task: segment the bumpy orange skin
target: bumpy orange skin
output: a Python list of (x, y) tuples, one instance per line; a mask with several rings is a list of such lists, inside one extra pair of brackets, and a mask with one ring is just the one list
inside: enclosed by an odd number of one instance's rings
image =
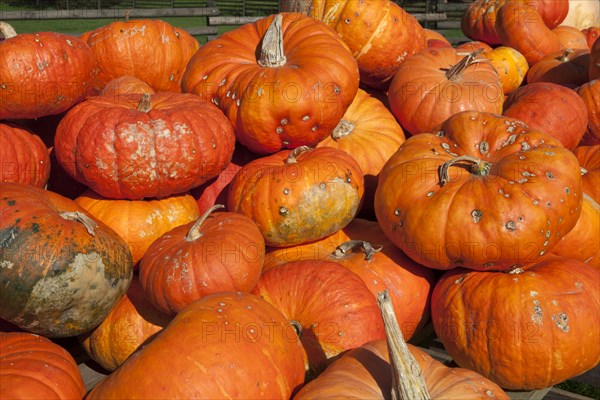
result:
[[(387, 345), (384, 340), (377, 340), (366, 344), (345, 354), (337, 360), (320, 375), (302, 388), (294, 398), (296, 400), (321, 398), (388, 399), (393, 386), (392, 369), (389, 363), (389, 354)], [(450, 368), (446, 366), (415, 346), (408, 344), (409, 349), (421, 369), (425, 384), (432, 399), (486, 400), (491, 398), (501, 400), (509, 400), (508, 395), (495, 383), (470, 370), (461, 368)]]
[(0, 119), (36, 118), (61, 113), (81, 101), (87, 96), (96, 92), (96, 79), (97, 67), (95, 55), (85, 42), (73, 36), (51, 32), (40, 32), (29, 34), (22, 34), (0, 41)]
[(531, 67), (527, 75), (527, 83), (542, 82), (549, 82), (567, 86), (576, 87), (584, 84), (588, 82), (590, 53), (589, 49), (580, 49), (566, 52), (562, 50), (548, 55)]
[(577, 88), (576, 90), (578, 94), (584, 102), (588, 112), (588, 124), (587, 129), (581, 140), (580, 145), (590, 146), (593, 145), (600, 144), (600, 79), (595, 79)]
[(42, 188), (45, 187), (50, 175), (51, 164), (49, 151), (39, 136), (32, 133), (15, 125), (10, 124), (0, 123), (0, 181), (5, 182), (13, 182), (27, 184)]
[(177, 28), (166, 22), (159, 20), (146, 20), (117, 21), (85, 33), (81, 37), (89, 46), (98, 60), (99, 70), (98, 78), (103, 87), (113, 79), (126, 75), (136, 77), (149, 85), (156, 91), (180, 92), (181, 79), (189, 60), (199, 47), (198, 41), (183, 29)]
[(405, 11), (394, 2), (385, 0), (366, 0), (362, 1), (350, 0), (313, 0), (310, 5), (310, 15), (332, 27), (349, 47), (359, 66), (361, 82), (369, 86), (380, 89), (386, 88), (401, 63), (414, 54), (427, 46), (427, 39), (423, 29), (415, 17)]
[(254, 398), (268, 398), (287, 399), (304, 380), (304, 363), (302, 347), (292, 327), (281, 312), (260, 298), (249, 294), (225, 292), (205, 297), (180, 312), (174, 319), (154, 340), (125, 362), (122, 366), (94, 388), (87, 398), (92, 399), (161, 398)]
[(42, 336), (24, 332), (8, 333), (0, 332), (0, 397), (7, 399), (82, 399), (86, 393), (86, 388), (77, 364), (71, 355), (65, 349)]
[(235, 138), (231, 124), (215, 106), (200, 99), (195, 95), (163, 92), (150, 95), (151, 108), (148, 112), (136, 110), (142, 95), (127, 97), (100, 96), (88, 99), (69, 111), (58, 126), (55, 138), (55, 150), (59, 162), (68, 174), (100, 194), (109, 198), (137, 200), (144, 198), (162, 197), (184, 192), (198, 186), (219, 174), (230, 161), (234, 148)]
[(261, 233), (253, 222), (246, 216), (231, 212), (216, 212), (203, 221), (198, 231), (198, 236), (188, 237), (194, 222), (174, 228), (154, 241), (141, 261), (139, 273), (141, 284), (150, 302), (163, 312), (169, 314), (177, 313), (196, 300), (213, 293), (230, 291), (251, 292), (260, 278), (264, 261), (265, 245)]
[(378, 311), (376, 299), (359, 276), (335, 262), (318, 260), (302, 260), (284, 264), (270, 270), (263, 274), (253, 293), (261, 297), (282, 312), (288, 320), (298, 322), (302, 328), (300, 336), (306, 355), (307, 367), (314, 372), (321, 372), (327, 364), (328, 360), (346, 350), (354, 348), (372, 340), (385, 338), (382, 316)]
[(526, 59), (517, 50), (510, 47), (500, 46), (489, 52), (484, 52), (483, 56), (488, 59), (497, 71), (504, 94), (507, 95), (520, 87), (524, 80), (529, 69), (529, 66)]
[(88, 190), (75, 199), (76, 203), (110, 227), (127, 243), (132, 253), (134, 265), (140, 260), (154, 240), (175, 227), (194, 221), (200, 216), (198, 206), (194, 198), (188, 194), (175, 195), (159, 199), (145, 200), (116, 200), (106, 198)]
[(137, 277), (135, 275), (126, 294), (112, 310), (99, 326), (79, 337), (82, 347), (91, 358), (108, 371), (112, 371), (119, 367), (124, 361), (140, 347), (150, 342), (170, 321), (172, 317), (158, 311), (147, 299)]
[[(125, 242), (112, 229), (93, 217), (71, 200), (51, 192), (28, 185), (13, 183), (0, 183), (2, 198), (0, 206), (0, 241), (3, 249), (0, 276), (0, 317), (26, 330), (49, 337), (65, 337), (78, 335), (90, 330), (99, 324), (126, 292), (132, 278), (133, 268), (131, 253)], [(72, 217), (75, 211), (89, 219), (89, 226)]]
[(286, 58), (285, 64), (277, 68), (258, 65), (261, 41), (274, 18), (270, 16), (227, 33), (201, 47), (190, 60), (182, 81), (182, 91), (196, 94), (205, 100), (217, 104), (233, 124), (237, 139), (252, 151), (263, 154), (274, 153), (284, 148), (292, 149), (302, 145), (314, 146), (331, 132), (355, 97), (359, 81), (358, 67), (354, 58), (333, 30), (321, 22), (297, 13), (283, 13), (282, 27), (283, 47)]
[(330, 147), (342, 150), (351, 155), (358, 163), (365, 178), (365, 197), (361, 210), (361, 215), (373, 216), (373, 197), (376, 189), (379, 173), (385, 163), (405, 140), (404, 132), (391, 112), (386, 108), (384, 104), (361, 89), (360, 88), (355, 99), (344, 115), (340, 124), (329, 136), (319, 143), (316, 147)]
[(465, 110), (473, 110), (501, 114), (504, 97), (497, 72), (493, 66), (483, 62), (473, 64), (468, 67), (453, 80), (447, 78), (446, 71), (464, 58), (458, 51), (452, 48), (428, 48), (412, 56), (400, 66), (390, 85), (388, 95), (392, 111), (404, 129), (414, 135), (422, 133), (431, 132), (452, 115)]
[[(409, 138), (387, 163), (380, 175), (379, 185), (375, 197), (375, 210), (379, 224), (390, 240), (418, 263), (437, 269), (450, 269), (460, 266), (480, 270), (504, 270), (532, 261), (549, 250), (567, 233), (573, 228), (581, 211), (582, 192), (579, 165), (575, 156), (561, 145), (559, 141), (543, 133), (529, 129), (522, 122), (492, 114), (473, 112), (462, 112), (448, 119), (442, 126), (440, 133), (419, 135)], [(448, 170), (448, 181), (442, 185), (440, 166), (459, 156), (465, 155), (490, 163), (482, 169), (487, 172), (480, 175), (470, 172), (471, 163), (451, 165)]]
[(507, 97), (503, 115), (520, 120), (527, 124), (529, 128), (543, 132), (559, 140), (563, 146), (571, 150), (575, 149), (586, 131), (588, 122), (588, 112), (584, 102), (575, 91), (564, 86), (549, 82), (534, 82), (521, 87)]
[(471, 369), (492, 380), (505, 389), (530, 390), (545, 388), (585, 372), (594, 367), (600, 362), (600, 330), (591, 328), (600, 324), (600, 304), (598, 294), (600, 290), (600, 275), (597, 270), (577, 260), (554, 257), (548, 257), (516, 273), (468, 271), (464, 269), (451, 270), (439, 280), (434, 290), (432, 300), (432, 318), (435, 330), (449, 354), (461, 367)]
[(357, 215), (364, 192), (364, 177), (359, 165), (350, 155), (341, 150), (328, 147), (322, 147), (302, 152), (297, 158), (295, 162), (287, 161), (291, 151), (282, 151), (253, 161), (245, 165), (233, 178), (228, 195), (228, 210), (246, 215), (255, 222), (265, 239), (265, 243), (270, 246), (289, 246), (323, 238), (334, 233), (348, 224)]
[(581, 146), (575, 149), (574, 152), (584, 170), (582, 180), (584, 196), (581, 215), (572, 231), (561, 239), (551, 253), (561, 256), (580, 260), (595, 267), (600, 271), (600, 244), (598, 240), (600, 236), (600, 144), (593, 146)]

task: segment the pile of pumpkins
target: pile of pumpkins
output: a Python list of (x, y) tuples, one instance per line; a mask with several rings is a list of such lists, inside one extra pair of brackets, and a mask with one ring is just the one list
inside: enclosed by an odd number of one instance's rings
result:
[[(386, 0), (284, 1), (283, 12), (243, 25), (201, 46), (185, 31), (160, 20), (119, 20), (77, 37), (51, 32), (20, 34), (1, 22), (0, 63), (0, 249), (0, 396), (10, 398), (314, 398), (325, 397), (388, 398), (393, 391), (409, 398), (509, 398), (506, 392), (544, 389), (596, 367), (600, 361), (600, 46), (599, 10), (576, 0), (475, 0), (465, 12), (461, 26), (471, 41), (455, 47), (439, 33), (425, 29), (397, 4)], [(53, 339), (75, 336), (88, 354), (108, 375), (89, 392), (72, 356)], [(450, 369), (409, 343), (429, 321), (458, 368)], [(592, 22), (577, 23), (580, 11)]]

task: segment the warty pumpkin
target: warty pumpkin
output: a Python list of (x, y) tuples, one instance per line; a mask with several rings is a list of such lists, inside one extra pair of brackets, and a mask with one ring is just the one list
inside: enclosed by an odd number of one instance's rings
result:
[(375, 197), (375, 210), (379, 224), (390, 240), (418, 263), (437, 269), (450, 269), (460, 266), (480, 270), (504, 270), (530, 262), (549, 251), (558, 241), (574, 227), (581, 211), (582, 194), (579, 164), (572, 152), (564, 148), (557, 139), (529, 128), (521, 121), (488, 113), (466, 111), (450, 117), (437, 133), (417, 135), (409, 138), (383, 167)]
[(482, 53), (483, 57), (487, 58), (498, 74), (501, 86), (505, 95), (508, 95), (521, 86), (524, 81), (529, 68), (527, 61), (517, 50), (506, 46), (499, 46), (491, 51)]
[(448, 353), (459, 366), (473, 370), (493, 381), (503, 388), (524, 391), (546, 388), (594, 368), (600, 361), (600, 330), (593, 328), (600, 324), (600, 307), (598, 295), (600, 288), (600, 275), (597, 270), (581, 261), (556, 257), (547, 257), (543, 260), (508, 272), (471, 271), (460, 268), (450, 271), (440, 278), (434, 290), (432, 298), (432, 318), (435, 330)]
[(184, 308), (152, 342), (127, 359), (123, 365), (95, 387), (88, 395), (89, 399), (159, 398), (204, 398), (208, 399), (225, 398), (268, 398), (287, 399), (304, 380), (304, 363), (302, 347), (294, 329), (280, 311), (258, 297), (250, 294), (226, 292), (204, 297)]
[(69, 111), (58, 125), (54, 146), (58, 160), (68, 174), (88, 186), (97, 193), (109, 198), (137, 200), (144, 198), (162, 197), (185, 192), (218, 175), (230, 161), (234, 148), (235, 139), (232, 126), (218, 108), (191, 94), (161, 92), (153, 95), (144, 94), (128, 97), (99, 96), (87, 99)]
[(0, 272), (0, 317), (28, 331), (50, 337), (76, 336), (97, 326), (126, 292), (132, 278), (133, 265), (131, 253), (125, 242), (111, 229), (93, 217), (71, 200), (51, 192), (28, 185), (13, 183), (0, 183), (2, 195), (0, 206), (0, 247), (3, 251)]
[(292, 149), (302, 145), (314, 146), (333, 130), (356, 95), (359, 81), (358, 67), (352, 55), (333, 30), (321, 22), (297, 13), (282, 13), (261, 19), (224, 34), (201, 47), (190, 60), (182, 81), (183, 91), (195, 94), (221, 108), (234, 126), (237, 139), (252, 151), (261, 154), (270, 154), (285, 148)]
[(33, 133), (16, 125), (12, 124), (0, 123), (0, 180), (3, 182), (13, 182), (27, 184), (42, 188), (46, 187), (50, 174), (51, 166), (50, 155), (50, 151), (39, 137)]
[(98, 77), (102, 88), (113, 79), (126, 75), (136, 77), (149, 85), (156, 91), (180, 92), (181, 79), (189, 60), (199, 47), (198, 41), (185, 30), (173, 26), (169, 23), (161, 20), (130, 20), (116, 21), (80, 35), (81, 39), (87, 43), (98, 61), (99, 69)]
[(266, 245), (279, 247), (288, 246), (319, 239), (332, 234), (347, 225), (358, 214), (364, 191), (364, 177), (359, 165), (352, 156), (341, 150), (328, 147), (310, 148), (303, 146), (291, 151), (283, 151), (257, 159), (245, 165), (233, 178), (228, 194), (228, 210), (245, 215), (256, 223), (265, 240)]
[(24, 332), (8, 333), (0, 332), (0, 396), (4, 399), (80, 399), (84, 397), (86, 390), (82, 376), (72, 355), (59, 345), (42, 336)]
[(13, 28), (4, 22), (0, 22), (0, 30), (6, 38), (0, 44), (0, 119), (36, 118), (63, 112), (98, 90), (95, 85), (97, 62), (93, 52), (85, 42), (73, 36), (52, 32), (40, 32), (17, 35)]

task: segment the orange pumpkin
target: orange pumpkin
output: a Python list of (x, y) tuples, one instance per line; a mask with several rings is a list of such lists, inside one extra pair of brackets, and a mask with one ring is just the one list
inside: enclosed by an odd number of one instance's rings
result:
[(529, 65), (523, 55), (513, 48), (504, 46), (500, 46), (489, 52), (484, 52), (483, 56), (488, 59), (497, 71), (503, 91), (505, 95), (509, 94), (521, 86), (529, 69)]
[(531, 67), (527, 75), (527, 83), (540, 82), (549, 82), (567, 86), (571, 86), (576, 87), (588, 82), (589, 70), (589, 58), (590, 53), (589, 49), (581, 50), (569, 49), (548, 55)]
[(0, 181), (5, 182), (13, 182), (27, 184), (42, 188), (46, 187), (50, 174), (51, 164), (49, 155), (50, 151), (43, 142), (40, 137), (27, 130), (13, 124), (0, 123)]
[(600, 35), (600, 27), (588, 27), (590, 28), (583, 29), (582, 32), (585, 36), (588, 44), (588, 48), (590, 48), (591, 49), (593, 45)]
[(459, 366), (474, 370), (506, 389), (526, 391), (545, 388), (586, 372), (600, 363), (600, 330), (589, 328), (600, 325), (600, 304), (598, 294), (600, 290), (600, 275), (597, 270), (577, 260), (554, 257), (548, 257), (531, 265), (508, 272), (484, 272), (461, 269), (450, 271), (441, 277), (433, 292), (432, 301), (432, 318), (435, 330), (448, 353)]
[(124, 361), (140, 347), (150, 342), (170, 321), (171, 317), (159, 311), (148, 301), (136, 275), (135, 274), (126, 294), (117, 304), (99, 326), (88, 332), (78, 337), (83, 348), (90, 357), (107, 371), (112, 371), (119, 367)]
[[(428, 43), (428, 47), (452, 47), (451, 43), (448, 40), (448, 39), (438, 32), (430, 29), (429, 29), (424, 28), (424, 33)], [(436, 46), (431, 46), (436, 42), (440, 44)]]
[(246, 24), (225, 34), (201, 47), (190, 60), (182, 81), (183, 91), (196, 94), (206, 101), (211, 101), (221, 109), (233, 124), (238, 141), (254, 152), (264, 154), (274, 153), (284, 148), (293, 149), (302, 145), (314, 146), (333, 130), (356, 95), (359, 81), (358, 67), (352, 55), (333, 30), (315, 19), (295, 13), (283, 13)]
[(101, 95), (111, 96), (115, 97), (126, 96), (134, 94), (154, 94), (155, 92), (150, 85), (135, 77), (129, 76), (122, 76), (113, 79), (106, 84), (102, 90)]
[(480, 49), (482, 49), (484, 54), (493, 50), (489, 45), (484, 42), (478, 41), (469, 41), (458, 45), (454, 48), (462, 53), (471, 53)]
[(564, 25), (566, 26), (559, 26), (553, 29), (553, 33), (557, 36), (562, 48), (567, 49), (578, 49), (589, 50), (591, 46), (588, 44), (588, 40), (585, 34), (580, 30), (574, 27)]
[(465, 35), (473, 40), (485, 42), (490, 45), (497, 45), (501, 44), (501, 40), (496, 31), (495, 25), (498, 11), (506, 2), (506, 0), (478, 0), (471, 3), (463, 15), (461, 21), (461, 27), (462, 31)]
[(589, 79), (591, 80), (600, 79), (600, 40), (596, 40), (591, 48), (590, 60), (589, 71)]
[(87, 393), (82, 376), (74, 359), (65, 349), (42, 336), (23, 332), (9, 333), (0, 332), (0, 398), (7, 399), (80, 399)]
[(113, 229), (128, 245), (132, 253), (134, 264), (137, 264), (153, 241), (168, 231), (178, 226), (186, 224), (195, 220), (200, 216), (198, 207), (194, 198), (188, 194), (173, 195), (159, 199), (145, 200), (116, 200), (103, 197), (90, 190), (88, 190), (75, 199), (76, 203), (98, 219)]
[(600, 79), (595, 79), (579, 87), (576, 91), (583, 101), (588, 111), (588, 124), (586, 132), (581, 140), (580, 145), (587, 145), (585, 146), (600, 144)]

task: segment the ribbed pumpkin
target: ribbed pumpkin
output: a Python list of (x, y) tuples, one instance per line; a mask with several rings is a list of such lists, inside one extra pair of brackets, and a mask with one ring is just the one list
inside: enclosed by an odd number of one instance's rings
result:
[(0, 206), (0, 241), (3, 250), (0, 274), (0, 317), (26, 330), (49, 337), (74, 336), (90, 330), (101, 322), (125, 293), (132, 278), (133, 265), (130, 251), (125, 242), (111, 229), (99, 221), (94, 219), (73, 201), (51, 192), (28, 185), (13, 183), (0, 183), (2, 198)]
[(507, 97), (504, 108), (504, 115), (524, 122), (532, 129), (543, 132), (559, 140), (567, 148), (571, 150), (575, 149), (586, 131), (588, 120), (587, 109), (584, 102), (575, 91), (564, 86), (549, 82), (534, 82), (521, 87)]
[(124, 361), (140, 347), (149, 343), (170, 321), (171, 317), (159, 311), (148, 301), (136, 275), (135, 274), (126, 294), (111, 311), (101, 324), (78, 338), (83, 348), (90, 357), (107, 371), (112, 371), (119, 367)]
[(517, 50), (510, 47), (500, 46), (489, 52), (484, 52), (483, 56), (489, 60), (491, 64), (496, 70), (499, 76), (501, 86), (505, 95), (509, 94), (521, 86), (529, 69), (529, 66), (526, 59)]
[(379, 174), (384, 164), (405, 140), (404, 132), (393, 115), (381, 102), (360, 88), (355, 99), (338, 125), (329, 136), (319, 143), (316, 147), (330, 147), (339, 149), (348, 153), (358, 162), (365, 179), (365, 198), (359, 215), (369, 218), (374, 218), (373, 205), (373, 198)]
[(0, 397), (4, 399), (80, 399), (84, 397), (86, 390), (82, 376), (74, 359), (64, 348), (42, 336), (23, 332), (11, 333), (0, 332)]
[(96, 59), (93, 52), (85, 42), (73, 36), (51, 32), (42, 32), (17, 35), (11, 26), (1, 21), (0, 30), (6, 38), (0, 42), (0, 119), (36, 118), (63, 112), (84, 99), (87, 95), (95, 93)]
[(461, 21), (461, 28), (463, 33), (469, 38), (473, 40), (481, 41), (491, 45), (498, 45), (502, 43), (496, 31), (495, 26), (498, 11), (506, 2), (506, 0), (478, 0), (471, 3), (463, 15)]
[(283, 313), (297, 329), (306, 354), (307, 367), (312, 374), (321, 372), (331, 359), (346, 350), (358, 347), (367, 342), (385, 338), (383, 323), (377, 308), (376, 299), (359, 276), (335, 262), (318, 260), (302, 260), (284, 264), (269, 270), (262, 275), (253, 293), (261, 297)]
[(527, 74), (527, 83), (542, 82), (549, 82), (567, 86), (576, 87), (588, 82), (589, 72), (590, 53), (589, 49), (567, 49), (546, 56), (530, 68)]
[(582, 170), (583, 197), (582, 212), (574, 228), (566, 235), (562, 238), (552, 251), (552, 253), (563, 257), (577, 259), (596, 267), (600, 271), (600, 244), (598, 240), (600, 236), (600, 144), (593, 146), (581, 146), (576, 148), (574, 152), (580, 163)]
[(588, 44), (588, 40), (585, 34), (580, 30), (575, 27), (569, 26), (560, 26), (552, 30), (552, 31), (558, 38), (561, 45), (564, 49), (576, 49), (589, 50), (591, 46)]
[(323, 238), (334, 233), (348, 224), (358, 214), (364, 191), (364, 176), (358, 164), (349, 154), (341, 150), (328, 147), (312, 149), (306, 147), (300, 147), (292, 151), (281, 151), (272, 155), (263, 157), (246, 164), (233, 178), (228, 195), (228, 210), (246, 215), (255, 222), (265, 239), (265, 243), (270, 246), (289, 246)]
[(302, 348), (293, 328), (279, 310), (256, 296), (250, 294), (225, 292), (205, 297), (182, 310), (164, 330), (150, 343), (132, 356), (118, 369), (97, 385), (86, 398), (107, 400), (112, 399), (139, 398), (190, 399), (194, 398), (215, 399), (219, 398), (278, 399), (287, 399), (304, 380), (304, 364)]
[(0, 180), (3, 182), (13, 182), (27, 184), (42, 188), (45, 187), (50, 175), (51, 164), (49, 155), (50, 151), (39, 137), (31, 132), (18, 126), (11, 124), (0, 123)]
[(406, 343), (399, 329), (389, 297), (383, 292), (378, 299), (386, 330), (387, 340), (372, 341), (358, 348), (351, 350), (335, 361), (319, 376), (307, 384), (294, 396), (294, 400), (324, 398), (365, 399), (444, 399), (479, 400), (488, 399), (509, 400), (507, 394), (493, 382), (470, 370), (459, 368), (450, 368), (433, 358), (421, 349)]
[(356, 95), (359, 81), (358, 67), (352, 55), (333, 30), (323, 23), (297, 13), (282, 13), (275, 16), (269, 16), (226, 33), (202, 46), (190, 60), (182, 81), (183, 91), (195, 94), (219, 106), (234, 125), (237, 140), (254, 152), (264, 154), (274, 153), (284, 148), (293, 149), (302, 145), (314, 146), (333, 130)]
[(149, 85), (156, 91), (163, 91), (180, 92), (181, 79), (189, 60), (199, 47), (198, 41), (183, 29), (177, 28), (163, 20), (138, 20), (116, 21), (81, 35), (81, 39), (87, 43), (99, 61), (99, 72), (98, 77), (102, 86), (106, 85), (110, 80), (126, 75), (136, 77)]
[[(388, 0), (315, 0), (303, 2), (288, 1), (283, 2), (284, 10), (305, 13), (333, 28), (347, 45), (358, 63), (361, 82), (369, 86), (381, 89), (386, 88), (398, 67), (403, 61), (427, 46), (427, 39), (423, 29), (415, 17), (408, 13), (397, 4)], [(294, 7), (302, 2), (302, 7)]]
[(477, 52), (463, 57), (453, 48), (428, 48), (412, 56), (401, 65), (391, 83), (388, 94), (392, 111), (404, 129), (414, 135), (420, 133), (431, 132), (452, 115), (465, 110), (473, 110), (501, 114), (504, 97), (498, 75), (494, 67), (485, 62), (473, 62), (483, 60), (476, 57), (481, 53)]
[(460, 266), (481, 270), (506, 270), (532, 261), (549, 250), (574, 227), (581, 211), (582, 192), (579, 164), (575, 156), (555, 139), (543, 133), (529, 129), (521, 121), (492, 114), (475, 112), (462, 112), (448, 119), (437, 134), (423, 134), (409, 138), (391, 158), (382, 170), (375, 198), (375, 209), (378, 221), (385, 234), (410, 257), (419, 263), (435, 269), (450, 269)]
[(600, 144), (600, 79), (594, 79), (576, 89), (577, 94), (581, 97), (588, 111), (588, 124), (587, 129), (580, 142), (580, 145), (584, 145), (588, 146), (593, 145)]
[(132, 253), (134, 265), (140, 260), (152, 242), (168, 231), (176, 227), (197, 220), (200, 215), (196, 200), (189, 194), (174, 195), (160, 199), (146, 200), (117, 200), (105, 198), (89, 190), (75, 199), (76, 203), (98, 219), (113, 229), (128, 245)]
[(264, 260), (265, 245), (261, 234), (254, 222), (244, 215), (228, 212), (211, 213), (222, 206), (217, 205), (206, 211), (197, 221), (174, 228), (154, 241), (140, 262), (139, 274), (141, 284), (150, 302), (161, 311), (168, 314), (175, 314), (196, 300), (213, 293), (230, 291), (249, 292), (253, 290), (260, 277)]
[(600, 330), (591, 328), (600, 325), (600, 305), (598, 295), (600, 288), (600, 275), (596, 269), (577, 260), (554, 257), (549, 258), (531, 265), (508, 272), (484, 272), (461, 269), (450, 271), (440, 279), (434, 290), (432, 300), (432, 318), (435, 330), (448, 353), (459, 366), (476, 371), (504, 388), (524, 391), (546, 388), (594, 368), (600, 361)]
[(234, 148), (235, 137), (230, 123), (217, 108), (194, 95), (162, 92), (152, 95), (147, 94), (128, 97), (99, 96), (86, 100), (69, 111), (58, 126), (55, 139), (55, 149), (58, 160), (67, 173), (96, 192), (108, 198), (127, 199), (135, 200), (144, 198), (161, 197), (184, 192), (198, 186), (219, 174), (230, 161)]

